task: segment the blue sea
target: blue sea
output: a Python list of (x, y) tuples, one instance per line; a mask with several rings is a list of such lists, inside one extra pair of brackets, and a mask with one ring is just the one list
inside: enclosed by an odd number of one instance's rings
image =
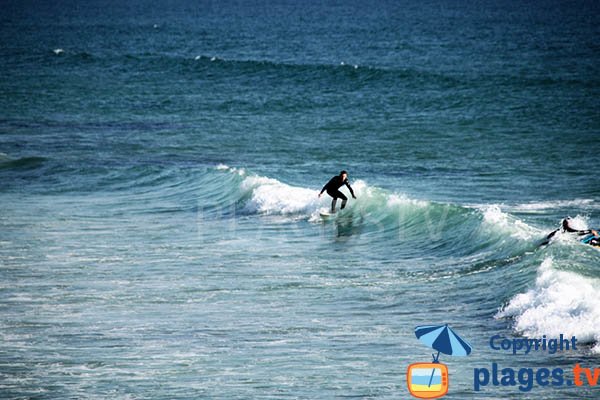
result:
[[(598, 399), (599, 387), (535, 385), (528, 391), (490, 384), (474, 392), (474, 368), (562, 368), (571, 379), (573, 365), (600, 368), (600, 249), (580, 243), (576, 235), (559, 233), (545, 246), (539, 245), (568, 215), (579, 229), (600, 228), (600, 3), (593, 1), (356, 1), (276, 0), (236, 1), (76, 1), (43, 2), (3, 0), (0, 21), (0, 399), (408, 399), (407, 366), (430, 361), (433, 350), (415, 338), (416, 325), (448, 325), (474, 348), (468, 357), (439, 356), (449, 369), (448, 399)], [(556, 338), (577, 337), (577, 350), (520, 354), (490, 348), (490, 338)], [(331, 219), (320, 217), (331, 198), (317, 196), (323, 185), (344, 168), (357, 198)]]

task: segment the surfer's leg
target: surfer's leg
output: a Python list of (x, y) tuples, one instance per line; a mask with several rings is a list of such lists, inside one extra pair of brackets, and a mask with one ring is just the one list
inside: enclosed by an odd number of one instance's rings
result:
[(331, 207), (331, 212), (334, 213), (335, 213), (335, 210), (337, 198), (334, 197), (332, 200)]
[(344, 194), (339, 191), (337, 193), (337, 197), (342, 199), (341, 209), (344, 209), (346, 205), (348, 199), (347, 198)]

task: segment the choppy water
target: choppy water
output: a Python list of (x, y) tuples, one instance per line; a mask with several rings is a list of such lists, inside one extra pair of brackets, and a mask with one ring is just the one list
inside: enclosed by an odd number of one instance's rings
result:
[[(600, 10), (594, 2), (515, 4), (511, 2), (376, 2), (174, 2), (161, 6), (139, 1), (120, 3), (96, 1), (47, 5), (7, 2), (0, 17), (0, 397), (7, 398), (407, 398), (405, 371), (409, 363), (430, 360), (430, 350), (415, 339), (413, 328), (422, 324), (448, 323), (474, 346), (468, 359), (441, 357), (451, 370), (450, 398), (593, 398), (598, 389), (538, 387), (526, 394), (513, 387), (473, 391), (473, 367), (491, 365), (571, 368), (576, 361), (599, 367), (600, 315), (600, 252), (561, 234), (548, 247), (537, 244), (569, 214), (581, 228), (600, 227), (600, 183), (596, 168), (600, 146)], [(491, 335), (557, 336), (561, 333), (578, 336), (579, 352), (514, 357), (488, 348)], [(323, 184), (341, 169), (347, 169), (358, 199), (334, 220), (322, 221), (318, 211), (329, 203), (316, 197)]]

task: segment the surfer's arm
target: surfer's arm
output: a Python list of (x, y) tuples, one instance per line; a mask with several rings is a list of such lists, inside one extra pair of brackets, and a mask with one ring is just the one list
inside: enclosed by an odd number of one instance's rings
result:
[(353, 191), (353, 190), (350, 185), (348, 180), (347, 180), (344, 182), (347, 187), (349, 190), (353, 198), (356, 199), (356, 197)]
[(566, 232), (573, 233), (579, 234), (577, 235), (582, 235), (590, 233), (590, 230), (579, 230), (571, 227), (567, 225), (568, 226), (563, 226), (563, 230)]
[(329, 181), (327, 184), (325, 184), (319, 194), (319, 197), (323, 194), (329, 185)]
[(592, 229), (590, 229), (586, 230), (578, 231), (578, 235), (586, 235), (591, 234), (595, 236), (598, 236), (598, 232), (596, 230)]
[(591, 233), (592, 233), (593, 230), (590, 229), (586, 230), (579, 230), (569, 227), (567, 227), (563, 230), (566, 232), (570, 233), (574, 233), (578, 235), (578, 236), (587, 235)]

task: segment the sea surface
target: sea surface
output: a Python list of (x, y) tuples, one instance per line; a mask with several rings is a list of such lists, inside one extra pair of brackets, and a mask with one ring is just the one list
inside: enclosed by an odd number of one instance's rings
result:
[[(600, 3), (593, 1), (164, 1), (2, 1), (0, 16), (0, 399), (313, 399), (346, 398), (407, 399), (406, 370), (410, 363), (431, 361), (432, 350), (416, 339), (415, 326), (448, 324), (474, 348), (468, 357), (439, 356), (450, 369), (448, 399), (598, 399), (599, 387), (534, 386), (530, 391), (490, 385), (474, 393), (474, 368), (563, 368), (569, 377), (574, 364), (600, 368), (600, 249), (582, 244), (570, 234), (558, 234), (546, 247), (538, 244), (569, 215), (580, 229), (600, 227)], [(577, 337), (577, 351), (518, 353), (490, 349), (490, 336), (552, 338)], [(329, 207), (329, 198), (316, 196), (323, 185), (344, 168), (358, 198), (334, 218), (323, 220), (318, 211)]]

